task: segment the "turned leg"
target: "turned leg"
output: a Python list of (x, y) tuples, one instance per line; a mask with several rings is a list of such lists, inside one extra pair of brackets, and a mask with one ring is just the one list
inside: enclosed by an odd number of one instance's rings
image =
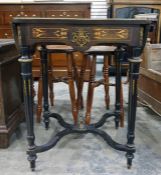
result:
[(42, 106), (42, 79), (40, 76), (38, 83), (38, 93), (37, 97), (38, 99), (37, 108), (36, 119), (39, 124), (41, 121)]
[(45, 47), (46, 46), (42, 46), (40, 52), (41, 61), (42, 69), (42, 76), (43, 92), (43, 109), (44, 107), (43, 115), (45, 127), (47, 130), (49, 127), (49, 110), (48, 95), (48, 64), (47, 55), (47, 51)]
[(88, 126), (90, 124), (91, 116), (91, 114), (93, 99), (95, 84), (95, 80), (96, 68), (96, 55), (94, 54), (92, 58), (92, 62), (90, 68), (90, 76), (88, 88), (87, 97), (87, 106), (85, 118), (85, 122)]
[[(139, 77), (139, 69), (141, 61), (142, 60), (138, 57), (134, 57), (133, 59), (129, 59), (129, 94), (128, 111), (128, 125), (127, 142), (127, 146), (128, 146), (135, 149), (134, 141), (135, 135), (135, 124), (136, 116), (137, 98), (137, 81)], [(126, 155), (127, 159), (127, 162), (128, 168), (131, 168), (132, 164), (132, 160), (134, 157), (133, 153), (135, 152), (129, 151), (128, 151)]]
[(116, 75), (115, 92), (116, 96), (115, 103), (115, 111), (116, 115), (115, 118), (115, 124), (116, 130), (119, 126), (120, 114), (120, 96), (121, 80), (121, 66), (120, 62), (123, 56), (123, 50), (122, 52), (121, 48), (118, 48), (115, 53), (116, 67)]
[[(79, 95), (78, 91), (79, 92), (81, 92), (80, 96), (77, 100), (77, 103), (80, 103), (78, 104), (77, 105), (77, 109), (81, 109), (79, 108), (83, 109), (84, 107), (83, 103), (82, 88), (81, 91), (79, 91), (80, 87), (78, 86), (80, 86), (79, 81), (79, 75), (76, 63), (74, 57), (74, 55), (72, 55), (72, 65), (74, 69), (74, 78), (76, 81), (77, 91), (78, 97)], [(80, 77), (82, 73), (83, 74), (81, 78), (82, 78), (83, 78), (82, 81), (83, 79), (83, 83), (81, 80), (82, 84), (80, 85), (83, 85), (84, 80), (84, 72), (81, 72), (81, 70), (84, 71), (85, 69), (85, 67), (82, 67), (84, 68), (80, 70)], [(84, 65), (83, 63), (81, 64)], [(81, 61), (83, 62), (83, 60)]]
[(34, 127), (33, 109), (33, 105), (32, 84), (32, 58), (30, 57), (29, 48), (27, 47), (21, 47), (21, 57), (19, 60), (21, 63), (21, 73), (23, 81), (23, 93), (24, 97), (25, 113), (27, 128), (27, 132), (28, 148), (28, 152), (27, 150), (28, 156), (28, 160), (30, 163), (31, 170), (34, 171), (35, 167), (35, 161), (37, 157), (35, 151), (36, 146), (35, 145), (34, 140), (35, 142)]
[(106, 55), (105, 54), (104, 59), (103, 69), (104, 83), (105, 97), (105, 100), (106, 108), (109, 109), (110, 98), (109, 95), (109, 69), (108, 56)]
[(70, 96), (72, 109), (72, 113), (74, 121), (74, 124), (77, 125), (78, 120), (78, 116), (77, 107), (75, 93), (74, 81), (74, 77), (72, 67), (72, 60), (71, 55), (72, 57), (71, 53), (67, 53), (67, 61), (68, 77), (68, 81)]
[(79, 111), (79, 109), (83, 107), (81, 105), (80, 107), (81, 101), (83, 101), (82, 96), (83, 87), (84, 83), (84, 77), (87, 64), (87, 60), (85, 56), (83, 55), (81, 68), (80, 73), (78, 84), (78, 88), (77, 95), (78, 93), (77, 98), (78, 98), (77, 101), (77, 108)]
[[(80, 74), (78, 78), (80, 79), (78, 79), (77, 88), (77, 111), (78, 117), (82, 117), (83, 116), (79, 116), (79, 110), (82, 109), (83, 109), (83, 98), (82, 94), (84, 82), (84, 76), (86, 69), (87, 64), (87, 60), (85, 56), (86, 55), (83, 55), (82, 62), (80, 70)], [(81, 120), (81, 118), (78, 119), (80, 119), (79, 121), (80, 126), (83, 122), (84, 123), (85, 122)], [(80, 115), (82, 115), (81, 113)]]

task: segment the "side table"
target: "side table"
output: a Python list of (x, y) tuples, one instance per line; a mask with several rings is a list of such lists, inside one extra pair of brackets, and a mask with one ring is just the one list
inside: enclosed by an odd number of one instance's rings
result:
[[(84, 134), (87, 133), (92, 133), (97, 134), (103, 138), (111, 147), (117, 150), (126, 152), (127, 162), (128, 168), (130, 168), (132, 164), (132, 160), (134, 157), (135, 147), (134, 143), (135, 133), (136, 107), (137, 101), (137, 82), (139, 75), (139, 69), (141, 60), (140, 56), (144, 48), (148, 32), (150, 21), (145, 20), (113, 19), (100, 20), (84, 19), (64, 19), (42, 18), (15, 18), (12, 24), (15, 41), (21, 53), (21, 57), (19, 60), (21, 63), (21, 73), (23, 80), (23, 88), (24, 92), (25, 108), (27, 127), (28, 135), (27, 137), (29, 146), (27, 151), (30, 164), (32, 170), (35, 171), (35, 161), (38, 153), (46, 151), (54, 147), (59, 140), (66, 135), (74, 133)], [(123, 144), (118, 143), (112, 139), (110, 135), (98, 128), (104, 124), (109, 117), (116, 117), (115, 121), (118, 127), (120, 115), (120, 103), (118, 98), (116, 110), (115, 111), (111, 111), (103, 115), (97, 123), (87, 124), (83, 121), (82, 121), (72, 124), (66, 123), (58, 113), (52, 113), (49, 111), (48, 96), (47, 79), (48, 79), (47, 74), (47, 55), (45, 52), (41, 56), (43, 69), (42, 74), (43, 81), (46, 86), (43, 90), (44, 98), (44, 115), (45, 127), (48, 128), (49, 118), (57, 119), (59, 124), (65, 128), (65, 129), (58, 133), (45, 144), (38, 146), (35, 143), (33, 112), (32, 85), (32, 55), (37, 45), (44, 47), (51, 44), (51, 45), (58, 44), (65, 44), (73, 47), (75, 51), (83, 52), (90, 48), (90, 46), (97, 45), (112, 45), (116, 46), (115, 55), (115, 59), (117, 59), (118, 70), (120, 70), (121, 61), (127, 51), (130, 57), (129, 62), (129, 91), (128, 114), (128, 120), (127, 143)], [(116, 83), (116, 95), (120, 92), (119, 88), (121, 84), (121, 77), (119, 72)]]

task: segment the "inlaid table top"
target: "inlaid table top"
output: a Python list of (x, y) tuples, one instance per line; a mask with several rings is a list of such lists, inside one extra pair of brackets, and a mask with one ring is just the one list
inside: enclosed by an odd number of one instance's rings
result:
[[(143, 47), (145, 44), (145, 37), (147, 34), (147, 28), (150, 22), (150, 21), (146, 20), (132, 19), (107, 19), (103, 20), (95, 19), (69, 19), (37, 18), (14, 18), (13, 25), (14, 32), (14, 36), (16, 41), (20, 47), (23, 45), (29, 45), (34, 48), (36, 44), (40, 43), (57, 44), (64, 44), (72, 46), (75, 50), (82, 51), (89, 49), (89, 47), (93, 45), (104, 44), (127, 45), (131, 47)], [(22, 36), (17, 41), (18, 35)], [(15, 26), (18, 26), (17, 31)]]

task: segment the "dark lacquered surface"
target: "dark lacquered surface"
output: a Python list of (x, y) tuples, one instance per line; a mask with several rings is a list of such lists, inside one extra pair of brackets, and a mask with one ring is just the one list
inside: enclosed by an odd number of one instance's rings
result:
[[(121, 44), (127, 45), (130, 47), (143, 47), (145, 43), (144, 42), (146, 27), (148, 27), (151, 22), (147, 20), (127, 19), (110, 19), (104, 20), (80, 19), (61, 19), (55, 18), (57, 19), (51, 18), (14, 18), (12, 25), (14, 30), (16, 30), (16, 26), (20, 26), (17, 31), (14, 31), (15, 36), (14, 36), (19, 49), (19, 46), (28, 45), (28, 44), (32, 47), (33, 51), (36, 44), (43, 43), (54, 44), (58, 43), (72, 46), (75, 50), (80, 51), (84, 51), (88, 49), (92, 45), (105, 44), (116, 44), (114, 45)], [(19, 35), (21, 35), (21, 43), (18, 39)], [(139, 33), (134, 37), (133, 38), (134, 33)], [(81, 34), (83, 30), (83, 35)], [(58, 36), (57, 34), (58, 31)], [(26, 36), (31, 36), (29, 37)]]

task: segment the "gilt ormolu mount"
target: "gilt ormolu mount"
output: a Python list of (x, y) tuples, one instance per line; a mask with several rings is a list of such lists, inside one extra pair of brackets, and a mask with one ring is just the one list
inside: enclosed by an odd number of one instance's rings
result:
[[(143, 20), (123, 20), (113, 19), (101, 20), (79, 19), (63, 19), (41, 18), (15, 18), (13, 22), (13, 29), (16, 42), (22, 56), (19, 60), (21, 62), (24, 94), (26, 114), (26, 118), (28, 135), (27, 137), (29, 146), (28, 151), (28, 160), (30, 161), (31, 169), (35, 170), (35, 162), (37, 153), (46, 151), (54, 147), (59, 140), (64, 136), (73, 133), (92, 133), (100, 135), (109, 145), (115, 149), (126, 152), (127, 162), (129, 169), (132, 164), (133, 154), (135, 151), (134, 138), (136, 111), (137, 85), (137, 81), (139, 74), (139, 68), (141, 60), (140, 57), (146, 41), (149, 25), (149, 21)], [(117, 46), (115, 53), (115, 58), (117, 63), (116, 86), (116, 111), (104, 114), (100, 120), (96, 123), (85, 125), (80, 127), (79, 123), (73, 125), (65, 122), (59, 114), (49, 112), (47, 81), (47, 55), (42, 53), (42, 67), (44, 87), (43, 89), (44, 97), (44, 120), (46, 128), (48, 128), (50, 117), (57, 119), (60, 125), (64, 127), (65, 129), (57, 134), (46, 144), (39, 146), (35, 145), (35, 137), (34, 132), (32, 92), (32, 84), (31, 86), (32, 78), (32, 55), (37, 45), (41, 45), (45, 51), (45, 46), (52, 44), (64, 44), (72, 46), (77, 51), (83, 52), (93, 45), (113, 45)], [(123, 57), (125, 52), (128, 52), (130, 58), (129, 61), (129, 92), (128, 115), (128, 123), (127, 144), (123, 145), (116, 142), (105, 132), (99, 129), (106, 121), (110, 117), (115, 116), (115, 123), (116, 129), (119, 125), (120, 105), (119, 97), (120, 93), (120, 88), (121, 77), (120, 72), (121, 60)]]

